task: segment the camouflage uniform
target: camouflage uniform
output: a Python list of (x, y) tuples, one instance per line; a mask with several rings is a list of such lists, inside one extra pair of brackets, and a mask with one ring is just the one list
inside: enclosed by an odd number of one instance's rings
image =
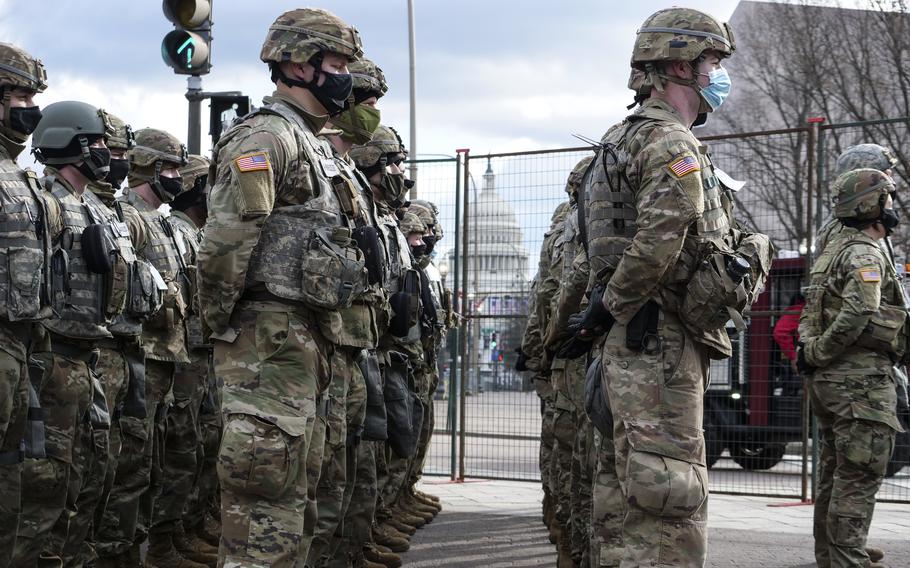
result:
[[(705, 310), (692, 309), (690, 303), (697, 300), (692, 282), (705, 277), (708, 285), (727, 286), (731, 280), (707, 266), (701, 273), (702, 259), (734, 258), (745, 237), (733, 230), (726, 196), (715, 175), (707, 149), (699, 143), (677, 110), (662, 99), (649, 98), (627, 119), (610, 129), (602, 140), (584, 188), (589, 261), (594, 283), (606, 286), (602, 297), (592, 297), (595, 307), (607, 310), (616, 321), (605, 340), (601, 358), (603, 378), (614, 419), (615, 468), (628, 505), (622, 528), (624, 550), (621, 566), (705, 564), (708, 482), (702, 426), (703, 394), (707, 384), (709, 358), (725, 358), (732, 352), (724, 326), (734, 303), (727, 294), (707, 296), (726, 303)], [(731, 55), (734, 46), (727, 26), (696, 10), (673, 8), (652, 14), (639, 30), (632, 59), (634, 69), (645, 73), (660, 92), (665, 81), (673, 80), (700, 92), (696, 81), (666, 76), (663, 65), (667, 61), (694, 61), (709, 48), (722, 57)], [(753, 297), (770, 256), (767, 238), (755, 235), (763, 246), (758, 254), (748, 256), (750, 279), (730, 285), (742, 294), (740, 311)], [(711, 110), (706, 98), (700, 98), (699, 114)]]
[(831, 239), (812, 267), (806, 305), (800, 317), (800, 365), (811, 368), (810, 399), (818, 423), (821, 446), (821, 464), (814, 520), (815, 556), (819, 567), (869, 566), (869, 557), (864, 548), (876, 497), (893, 449), (896, 432), (903, 431), (896, 417), (896, 394), (892, 366), (906, 351), (904, 295), (893, 266), (873, 237), (862, 230), (883, 219), (885, 197), (895, 189), (890, 177), (877, 170), (863, 169), (848, 172), (834, 181), (835, 215), (846, 225)]
[(21, 504), (20, 491), (20, 477), (25, 450), (23, 441), (26, 435), (29, 378), (28, 371), (28, 356), (33, 326), (30, 322), (50, 316), (47, 276), (51, 242), (48, 233), (48, 213), (34, 173), (20, 169), (15, 160), (22, 150), (30, 132), (21, 132), (10, 128), (10, 91), (15, 86), (42, 93), (46, 86), (46, 76), (42, 63), (14, 45), (0, 43), (0, 63), (14, 70), (0, 70), (3, 109), (0, 124), (0, 174), (4, 181), (0, 190), (4, 228), (0, 233), (0, 289), (3, 300), (0, 304), (0, 567), (7, 567), (15, 545)]
[[(303, 564), (316, 522), (315, 503), (307, 503), (315, 494), (325, 440), (318, 431), (317, 405), (324, 420), (328, 398), (323, 398), (336, 367), (335, 349), (324, 328), (327, 319), (341, 323), (336, 310), (347, 308), (366, 285), (362, 256), (354, 243), (332, 180), (339, 174), (331, 145), (316, 136), (328, 117), (311, 113), (288, 95), (278, 93), (265, 99), (265, 105), (226, 132), (214, 150), (215, 174), (209, 201), (210, 213), (199, 257), (199, 294), (204, 323), (213, 332), (215, 373), (222, 388), (222, 410), (225, 422), (218, 467), (221, 491), (223, 531), (218, 560), (227, 564), (289, 566)], [(331, 13), (314, 9), (300, 9), (281, 15), (269, 30), (260, 58), (280, 74), (277, 64), (287, 60), (302, 64), (324, 51), (334, 51), (355, 60), (361, 53), (357, 32)]]

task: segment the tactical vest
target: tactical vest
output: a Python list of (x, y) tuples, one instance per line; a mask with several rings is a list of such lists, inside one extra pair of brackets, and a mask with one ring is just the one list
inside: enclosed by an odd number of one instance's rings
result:
[(352, 240), (352, 233), (334, 190), (332, 178), (338, 175), (330, 170), (337, 167), (332, 149), (326, 141), (318, 138), (298, 114), (282, 103), (276, 102), (259, 109), (254, 114), (271, 114), (280, 116), (292, 124), (297, 144), (297, 155), (289, 156), (288, 171), (309, 171), (314, 182), (314, 195), (303, 204), (275, 207), (265, 220), (257, 243), (252, 252), (246, 276), (246, 288), (262, 283), (271, 294), (287, 300), (302, 302), (313, 308), (333, 310), (350, 306), (353, 300), (367, 288), (367, 279), (362, 254)]
[(50, 272), (51, 241), (45, 204), (40, 194), (40, 186), (35, 172), (22, 170), (12, 159), (0, 159), (0, 300), (0, 317), (11, 322), (43, 319), (52, 316)]
[[(84, 191), (80, 198), (50, 175), (44, 178), (43, 182), (45, 187), (59, 204), (64, 228), (58, 240), (60, 247), (54, 253), (53, 289), (56, 298), (55, 305), (59, 306), (57, 316), (45, 324), (48, 329), (68, 337), (93, 339), (112, 337), (106, 326), (111, 318), (122, 312), (125, 301), (125, 287), (114, 285), (124, 281), (115, 275), (123, 275), (127, 263), (135, 261), (135, 255), (126, 225), (118, 220), (108, 208), (90, 191)], [(92, 271), (86, 261), (86, 253), (83, 249), (83, 232), (91, 225), (104, 225), (104, 232), (107, 237), (108, 255), (116, 259), (109, 273), (101, 274)]]
[(177, 251), (183, 254), (185, 259), (188, 290), (188, 308), (185, 323), (187, 334), (188, 348), (207, 348), (211, 346), (205, 342), (198, 302), (198, 276), (197, 267), (198, 255), (202, 240), (202, 231), (190, 220), (177, 214), (173, 213), (167, 219), (177, 237), (178, 246), (184, 246), (185, 250)]
[(143, 257), (153, 265), (167, 282), (173, 282), (177, 280), (182, 268), (181, 259), (172, 239), (168, 233), (167, 218), (156, 211), (148, 212), (149, 206), (136, 192), (130, 191), (121, 196), (118, 200), (131, 206), (143, 220), (147, 235), (147, 243), (141, 252)]

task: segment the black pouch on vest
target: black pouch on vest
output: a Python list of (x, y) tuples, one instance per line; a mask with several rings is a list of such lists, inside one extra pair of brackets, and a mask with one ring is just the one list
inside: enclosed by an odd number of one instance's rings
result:
[(81, 243), (82, 255), (88, 269), (94, 273), (99, 274), (107, 274), (112, 270), (113, 266), (111, 258), (111, 251), (116, 249), (107, 234), (106, 225), (97, 223), (88, 226), (84, 229), (81, 238)]
[(145, 391), (145, 373), (144, 354), (140, 348), (134, 349), (124, 349), (123, 354), (128, 365), (128, 381), (127, 392), (124, 400), (121, 413), (122, 416), (140, 419), (146, 419), (147, 415)]
[(43, 364), (39, 359), (29, 358), (28, 367), (29, 376), (28, 389), (28, 399), (27, 420), (24, 441), (24, 457), (38, 459), (46, 459), (45, 426), (46, 411), (41, 407), (36, 385), (40, 386), (43, 382), (45, 371)]
[(412, 456), (415, 444), (412, 426), (412, 405), (411, 394), (408, 388), (408, 369), (406, 356), (396, 352), (391, 352), (392, 363), (385, 370), (384, 399), (386, 407), (388, 426), (388, 442), (395, 455), (401, 458), (408, 458)]
[(657, 333), (659, 323), (660, 311), (659, 305), (653, 301), (649, 301), (644, 304), (630, 321), (627, 327), (626, 338), (626, 347), (631, 350), (640, 352), (651, 353), (657, 351), (659, 340)]
[[(407, 296), (408, 302), (407, 306), (408, 328), (412, 327), (418, 323), (420, 304), (419, 302), (421, 285), (419, 273), (415, 270), (408, 270), (404, 275), (403, 279), (402, 292)], [(432, 309), (431, 305), (425, 309)]]
[(602, 361), (599, 357), (589, 367), (586, 374), (585, 389), (585, 411), (592, 423), (603, 436), (613, 436), (613, 418), (606, 393), (603, 388), (602, 379)]
[(410, 297), (404, 292), (398, 292), (391, 295), (389, 301), (393, 314), (389, 324), (389, 331), (393, 336), (400, 337), (405, 337), (410, 327), (409, 322)]
[(356, 358), (356, 362), (365, 380), (367, 395), (367, 409), (361, 437), (363, 440), (378, 441), (384, 441), (388, 439), (388, 427), (386, 409), (383, 390), (381, 373), (378, 360), (375, 355), (367, 350), (361, 350)]
[(352, 237), (356, 242), (358, 247), (362, 252), (364, 256), (364, 262), (368, 272), (368, 281), (370, 285), (377, 284), (383, 284), (382, 272), (382, 245), (379, 239), (378, 232), (375, 227), (369, 226), (355, 228), (352, 232)]

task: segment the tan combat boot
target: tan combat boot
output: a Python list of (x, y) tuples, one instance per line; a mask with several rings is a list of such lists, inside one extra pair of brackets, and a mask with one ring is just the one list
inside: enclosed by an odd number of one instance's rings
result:
[(411, 514), (410, 513), (400, 509), (395, 509), (392, 516), (405, 523), (418, 529), (422, 528), (427, 522), (421, 517)]
[(149, 534), (149, 546), (146, 554), (145, 563), (145, 568), (208, 568), (207, 564), (198, 563), (188, 559), (179, 554), (174, 545), (173, 540), (173, 533), (169, 532), (153, 532)]
[(393, 517), (386, 520), (382, 523), (391, 526), (401, 533), (408, 535), (412, 535), (416, 532), (417, 528), (404, 522), (399, 519)]
[(407, 497), (407, 501), (408, 503), (431, 512), (434, 516), (440, 512), (442, 508), (438, 503), (426, 501), (422, 499), (415, 493), (410, 493)]
[(408, 550), (410, 545), (407, 539), (391, 535), (380, 527), (379, 529), (373, 529), (373, 540), (377, 543), (387, 547), (394, 552), (404, 552)]
[(212, 546), (196, 535), (185, 531), (182, 523), (178, 521), (175, 525), (173, 536), (173, 542), (176, 549), (180, 555), (195, 562), (204, 564), (212, 568), (216, 568), (218, 557), (218, 548)]
[(414, 489), (414, 493), (418, 496), (424, 499), (432, 501), (438, 504), (440, 503), (440, 497)]
[(378, 550), (372, 543), (368, 543), (363, 549), (364, 559), (371, 562), (377, 563), (388, 568), (398, 568), (402, 565), (402, 561), (401, 557), (393, 552), (386, 552)]
[(429, 524), (433, 519), (435, 514), (425, 509), (416, 506), (411, 502), (402, 499), (397, 505), (398, 509), (407, 514), (423, 519), (424, 524)]
[(866, 547), (865, 551), (869, 557), (870, 561), (874, 563), (879, 562), (883, 559), (885, 555), (884, 551), (878, 548), (870, 547)]

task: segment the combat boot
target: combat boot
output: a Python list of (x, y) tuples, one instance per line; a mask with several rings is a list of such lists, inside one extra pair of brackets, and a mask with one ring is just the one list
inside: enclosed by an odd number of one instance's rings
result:
[(217, 565), (218, 555), (218, 548), (212, 546), (194, 534), (185, 532), (182, 522), (177, 522), (175, 526), (173, 534), (173, 542), (175, 548), (181, 556), (195, 562), (201, 563), (213, 568)]
[(425, 509), (433, 513), (434, 516), (440, 512), (442, 508), (439, 503), (423, 499), (416, 493), (413, 492), (408, 495), (409, 502), (413, 503), (417, 506)]
[[(399, 505), (408, 510), (416, 513), (421, 516), (428, 514), (432, 515), (434, 517), (438, 513), (437, 509), (422, 503), (412, 496), (410, 495), (405, 495), (399, 501)], [(433, 519), (431, 519), (426, 522), (429, 522)]]
[(402, 565), (402, 561), (401, 557), (393, 552), (384, 552), (377, 549), (372, 543), (368, 543), (363, 549), (364, 559), (371, 562), (377, 563), (388, 568), (398, 568)]
[(399, 519), (392, 517), (383, 522), (383, 523), (391, 526), (401, 533), (408, 535), (412, 535), (416, 532), (417, 528), (404, 522)]
[(408, 550), (410, 545), (408, 540), (404, 538), (394, 536), (385, 531), (380, 528), (379, 530), (373, 530), (373, 540), (377, 543), (387, 547), (394, 552), (404, 552)]
[(879, 562), (883, 559), (885, 555), (884, 551), (878, 548), (870, 547), (866, 547), (865, 551), (869, 558), (872, 563)]
[(414, 493), (421, 498), (426, 499), (432, 501), (436, 503), (440, 503), (440, 497), (414, 489)]
[(418, 529), (422, 528), (427, 522), (421, 517), (411, 514), (399, 509), (397, 509), (393, 511), (393, 517), (405, 523)]
[(180, 555), (176, 549), (173, 542), (173, 533), (169, 532), (151, 532), (149, 535), (149, 546), (146, 554), (145, 563), (145, 568), (208, 568), (208, 565), (195, 562)]
[(392, 526), (384, 523), (379, 525), (379, 530), (388, 536), (396, 538), (401, 538), (409, 541), (411, 535), (400, 532)]
[(415, 506), (409, 502), (400, 500), (397, 505), (398, 510), (409, 515), (420, 518), (424, 521), (424, 524), (428, 524), (434, 519), (434, 514), (424, 509)]

